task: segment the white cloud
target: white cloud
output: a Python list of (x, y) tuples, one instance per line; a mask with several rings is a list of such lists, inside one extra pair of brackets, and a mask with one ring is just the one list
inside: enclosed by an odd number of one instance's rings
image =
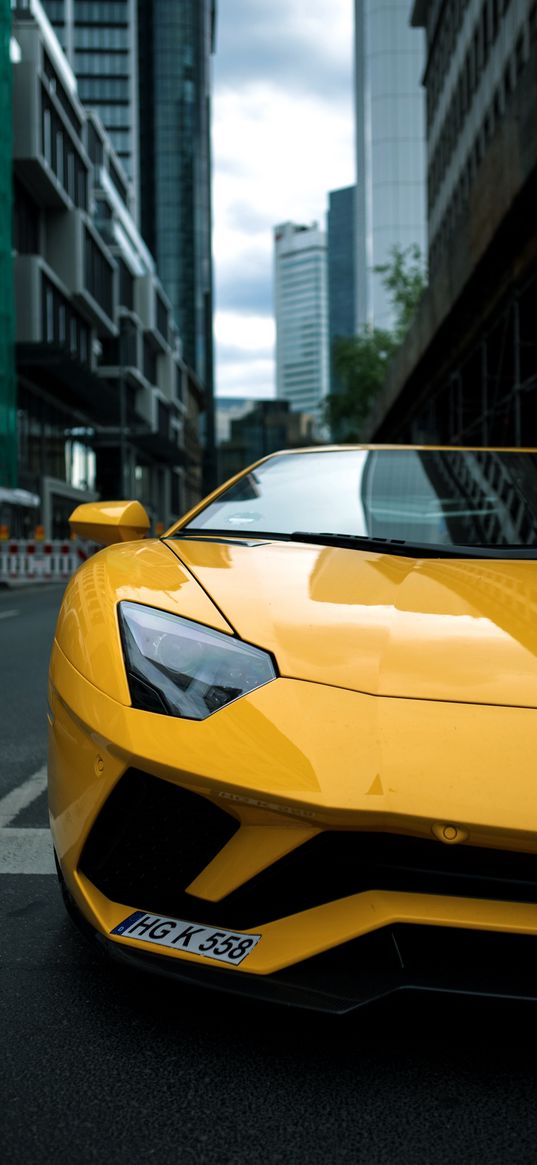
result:
[(258, 394), (274, 395), (272, 298), (272, 227), (285, 219), (306, 222), (324, 219), (328, 191), (354, 182), (354, 154), (351, 74), (352, 52), (352, 0), (254, 0), (226, 0), (220, 6), (213, 109), (214, 205), (214, 248), (216, 293), (217, 387), (218, 395), (243, 395), (249, 382)]

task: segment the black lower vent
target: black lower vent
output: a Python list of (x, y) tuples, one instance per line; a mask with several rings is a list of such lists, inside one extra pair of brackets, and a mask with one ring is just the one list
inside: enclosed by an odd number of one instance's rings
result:
[(185, 893), (185, 889), (239, 828), (236, 820), (205, 798), (132, 769), (119, 782), (100, 813), (83, 850), (79, 868), (108, 898), (136, 908), (232, 929), (248, 929), (348, 895), (374, 889), (537, 903), (537, 855), (465, 846), (448, 846), (436, 841), (388, 834), (351, 831), (324, 831), (215, 904)]
[(206, 866), (238, 829), (238, 821), (206, 799), (171, 783), (131, 768), (118, 782), (97, 818), (82, 851), (79, 868), (105, 896), (113, 900), (162, 911), (162, 900), (176, 897)]

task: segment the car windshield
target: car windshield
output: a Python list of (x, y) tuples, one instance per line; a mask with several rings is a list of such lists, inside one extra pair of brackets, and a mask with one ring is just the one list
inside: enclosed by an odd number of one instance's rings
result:
[(434, 548), (458, 546), (488, 549), (537, 547), (537, 455), (532, 453), (478, 450), (416, 450), (404, 448), (379, 450), (347, 449), (276, 455), (249, 472), (201, 511), (179, 534), (184, 536), (187, 530), (240, 534), (286, 536), (296, 533), (324, 536), (417, 543)]

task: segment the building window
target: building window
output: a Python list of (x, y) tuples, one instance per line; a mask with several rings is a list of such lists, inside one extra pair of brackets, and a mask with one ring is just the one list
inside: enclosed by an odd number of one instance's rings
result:
[(159, 399), (157, 403), (158, 409), (158, 431), (160, 436), (167, 440), (170, 438), (170, 415), (168, 407), (161, 401)]
[(79, 159), (77, 161), (77, 167), (76, 204), (82, 209), (87, 209), (87, 172), (85, 167)]
[(51, 285), (47, 283), (44, 289), (44, 337), (46, 343), (53, 343), (55, 338), (54, 319), (54, 291)]
[(90, 232), (86, 228), (85, 235), (85, 287), (100, 307), (111, 317), (113, 313), (113, 269)]
[(145, 378), (153, 385), (157, 385), (157, 357), (154, 349), (146, 337), (144, 337), (143, 346), (143, 369)]
[(156, 292), (156, 308), (157, 328), (163, 338), (167, 341), (168, 339), (168, 310), (161, 296)]
[(30, 195), (17, 179), (15, 178), (13, 206), (14, 213), (13, 234), (13, 240), (15, 251), (19, 254), (37, 254), (39, 250), (39, 227), (40, 213), (39, 208)]
[(64, 156), (64, 136), (61, 130), (57, 129), (56, 132), (56, 165), (55, 169), (56, 175), (61, 185), (65, 187)]
[(42, 118), (42, 148), (43, 156), (51, 168), (53, 164), (52, 141), (52, 117), (50, 108), (45, 105), (43, 109)]
[(83, 362), (88, 362), (90, 353), (90, 337), (89, 328), (69, 302), (47, 277), (42, 276), (42, 331), (43, 341), (48, 344), (57, 344), (69, 349), (72, 355), (76, 356)]
[(68, 131), (43, 90), (42, 121), (42, 154), (63, 188), (77, 206), (87, 209), (87, 172), (85, 164), (76, 153)]
[(100, 137), (91, 121), (88, 121), (88, 151), (91, 161), (96, 165), (102, 166), (104, 159), (104, 151), (103, 144)]
[(72, 104), (66, 91), (51, 61), (45, 51), (43, 59), (43, 70), (49, 86), (50, 91), (54, 93), (62, 108), (78, 136), (81, 132), (81, 123), (73, 108)]
[(119, 272), (119, 301), (122, 306), (130, 310), (134, 310), (134, 278), (123, 260), (119, 258), (118, 262)]
[(58, 310), (58, 339), (61, 344), (65, 344), (67, 337), (67, 309), (64, 302), (60, 302)]

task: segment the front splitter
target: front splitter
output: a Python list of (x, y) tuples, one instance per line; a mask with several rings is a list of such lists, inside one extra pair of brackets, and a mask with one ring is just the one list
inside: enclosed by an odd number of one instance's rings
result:
[(280, 971), (263, 976), (181, 960), (110, 940), (87, 922), (63, 884), (64, 901), (68, 912), (86, 936), (91, 937), (114, 963), (136, 971), (157, 975), (187, 986), (242, 996), (254, 1000), (335, 1015), (344, 1015), (400, 992), (420, 992), (537, 1002), (537, 937), (442, 927), (404, 924), (387, 927), (346, 943)]

